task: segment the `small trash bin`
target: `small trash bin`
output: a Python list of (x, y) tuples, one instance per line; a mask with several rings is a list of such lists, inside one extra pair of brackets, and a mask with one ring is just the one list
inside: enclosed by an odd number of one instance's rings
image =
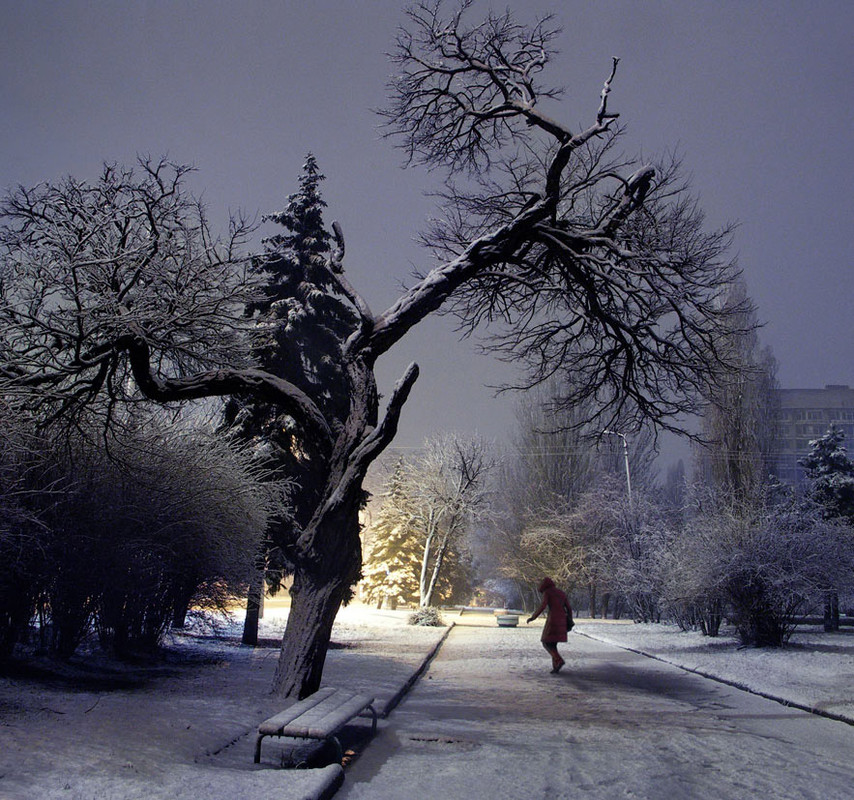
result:
[(517, 627), (519, 620), (519, 616), (512, 614), (505, 614), (501, 615), (497, 615), (496, 619), (499, 627)]

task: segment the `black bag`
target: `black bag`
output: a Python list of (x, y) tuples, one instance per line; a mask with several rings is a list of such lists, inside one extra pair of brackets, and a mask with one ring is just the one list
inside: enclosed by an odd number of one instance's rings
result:
[(567, 614), (567, 632), (569, 632), (573, 629), (574, 625), (574, 621), (570, 613), (568, 616)]

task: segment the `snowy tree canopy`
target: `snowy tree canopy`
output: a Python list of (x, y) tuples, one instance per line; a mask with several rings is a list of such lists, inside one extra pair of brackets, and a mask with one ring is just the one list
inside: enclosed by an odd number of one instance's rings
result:
[(827, 433), (817, 439), (810, 442), (811, 452), (798, 462), (804, 469), (810, 483), (809, 494), (824, 510), (828, 517), (843, 517), (854, 523), (854, 461), (848, 456), (844, 441), (844, 432), (835, 426), (831, 426)]

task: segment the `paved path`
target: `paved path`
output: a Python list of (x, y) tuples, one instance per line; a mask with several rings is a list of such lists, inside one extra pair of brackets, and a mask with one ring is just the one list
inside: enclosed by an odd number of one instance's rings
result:
[(742, 800), (746, 798), (840, 800), (854, 797), (854, 727), (810, 715), (574, 633), (561, 649), (568, 663), (560, 675), (548, 674), (549, 658), (538, 642), (539, 629), (522, 627), (515, 629), (455, 627), (428, 671), (346, 773), (346, 781), (335, 800), (380, 800), (387, 798), (458, 800), (541, 798), (628, 798)]

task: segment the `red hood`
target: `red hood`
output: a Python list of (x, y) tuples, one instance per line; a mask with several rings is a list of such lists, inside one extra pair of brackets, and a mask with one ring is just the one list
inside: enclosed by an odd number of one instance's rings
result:
[(547, 577), (543, 579), (538, 588), (539, 592), (543, 592), (550, 588), (554, 588), (555, 585), (551, 578)]

